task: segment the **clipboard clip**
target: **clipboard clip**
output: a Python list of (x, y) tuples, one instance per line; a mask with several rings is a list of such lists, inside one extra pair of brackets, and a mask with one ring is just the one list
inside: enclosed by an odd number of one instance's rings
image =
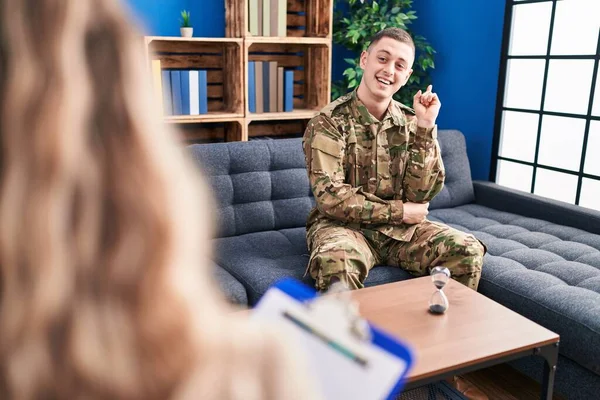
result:
[(366, 320), (360, 316), (358, 303), (352, 300), (349, 290), (340, 282), (335, 282), (325, 294), (307, 303), (310, 314), (331, 332), (336, 332), (347, 335), (351, 338), (358, 341), (363, 342), (371, 341), (372, 337), (370, 326)]

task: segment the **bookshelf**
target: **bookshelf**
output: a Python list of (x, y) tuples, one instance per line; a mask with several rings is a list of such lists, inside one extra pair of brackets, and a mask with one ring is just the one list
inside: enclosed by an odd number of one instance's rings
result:
[[(207, 69), (208, 114), (165, 116), (165, 123), (177, 124), (187, 141), (244, 141), (257, 136), (282, 136), (301, 135), (309, 119), (330, 102), (331, 82), (333, 0), (225, 0), (226, 38), (144, 37), (148, 60), (160, 60), (162, 69)], [(250, 113), (248, 97), (248, 63), (254, 61), (275, 61), (280, 66), (293, 71), (293, 111)], [(286, 36), (258, 36), (250, 34), (248, 10), (250, 1), (286, 2)]]
[[(286, 38), (290, 39), (294, 37), (315, 38), (331, 38), (333, 13), (333, 0), (287, 0), (287, 21)], [(249, 26), (248, 9), (250, 0), (225, 0), (226, 14), (226, 36), (236, 38), (241, 37), (245, 38), (251, 36)]]
[(162, 70), (167, 70), (203, 68), (207, 70), (208, 113), (197, 115), (166, 116), (165, 121), (170, 122), (190, 123), (211, 120), (235, 119), (244, 117), (243, 86), (243, 40), (234, 38), (190, 38), (145, 36), (145, 42), (149, 59), (160, 60)]

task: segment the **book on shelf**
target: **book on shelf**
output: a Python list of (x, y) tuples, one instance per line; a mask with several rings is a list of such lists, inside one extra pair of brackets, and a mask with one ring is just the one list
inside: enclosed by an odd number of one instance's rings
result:
[(277, 12), (278, 18), (278, 28), (279, 32), (278, 36), (282, 37), (286, 37), (287, 35), (287, 0), (279, 0), (278, 13)]
[(255, 92), (256, 96), (255, 100), (256, 106), (256, 113), (261, 113), (264, 111), (263, 88), (263, 61), (255, 61), (255, 74), (254, 78), (255, 84)]
[(190, 107), (191, 103), (191, 98), (190, 73), (189, 69), (180, 71), (181, 87), (181, 92), (182, 106), (181, 115), (191, 115), (191, 111)]
[(204, 114), (208, 113), (208, 81), (207, 74), (208, 74), (206, 70), (198, 70), (198, 77), (199, 99), (199, 113)]
[(270, 0), (258, 0), (263, 2), (262, 7), (263, 14), (262, 19), (263, 19), (262, 30), (263, 30), (262, 35), (265, 36), (271, 36), (270, 28), (271, 26), (270, 20), (271, 16), (270, 8)]
[(284, 75), (284, 112), (289, 112), (293, 111), (294, 86), (294, 70), (285, 70)]
[[(248, 4), (249, 8), (247, 15), (248, 15), (248, 29), (251, 35), (255, 36), (259, 36), (259, 17), (258, 19), (259, 12), (259, 2), (262, 2), (262, 0), (249, 0)], [(260, 32), (262, 32), (262, 28), (261, 26)], [(262, 12), (261, 8), (260, 12)]]
[(256, 0), (257, 4), (257, 19), (256, 23), (257, 27), (257, 36), (263, 36), (263, 0)]
[(263, 88), (263, 112), (271, 112), (270, 103), (270, 73), (269, 62), (262, 62), (263, 76), (262, 86)]
[(256, 112), (256, 102), (255, 79), (255, 61), (249, 61), (248, 64), (248, 111), (253, 113)]
[(282, 67), (278, 67), (277, 70), (277, 112), (283, 112), (284, 86), (284, 68)]
[(171, 70), (171, 87), (172, 91), (173, 111), (173, 115), (183, 115), (183, 107), (182, 103), (183, 101), (182, 97), (181, 74), (179, 70)]
[(162, 100), (164, 107), (164, 115), (193, 115), (206, 114), (208, 111), (207, 70), (189, 69), (191, 70), (162, 70), (161, 75), (162, 83), (163, 87), (162, 92)]
[(253, 113), (274, 112), (286, 112), (293, 111), (294, 70), (280, 67), (276, 61), (248, 61), (248, 111)]
[(157, 105), (161, 114), (164, 113), (163, 106), (162, 96), (163, 92), (161, 70), (161, 64), (160, 60), (152, 60), (151, 65), (152, 80), (153, 84), (152, 86), (153, 90), (153, 94), (156, 100)]
[(169, 70), (161, 70), (162, 86), (162, 98), (164, 114), (168, 116), (173, 115), (172, 89), (171, 88), (171, 76)]
[(270, 32), (271, 36), (284, 37), (287, 35), (287, 0), (270, 0), (270, 4), (271, 10), (270, 17), (271, 27)]
[(269, 70), (269, 112), (277, 112), (277, 73), (278, 63), (274, 61), (268, 62)]
[(199, 105), (200, 101), (199, 80), (199, 70), (189, 70), (189, 84), (188, 88), (189, 106), (189, 115), (196, 115), (200, 114), (200, 109)]

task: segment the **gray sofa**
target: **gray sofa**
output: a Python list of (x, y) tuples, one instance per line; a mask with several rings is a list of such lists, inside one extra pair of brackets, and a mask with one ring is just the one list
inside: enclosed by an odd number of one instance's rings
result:
[[(457, 131), (441, 130), (439, 139), (447, 176), (444, 190), (431, 202), (429, 219), (442, 222), (475, 235), (488, 245), (488, 253), (485, 257), (479, 292), (561, 335), (561, 343), (555, 390), (569, 398), (578, 399), (600, 398), (600, 213), (498, 186), (489, 182), (472, 182), (463, 134)], [(314, 202), (309, 186), (300, 138), (197, 145), (188, 146), (189, 151), (211, 183), (218, 206), (218, 234), (214, 241), (216, 273), (222, 288), (232, 301), (253, 306), (275, 280), (291, 276), (312, 285), (311, 278), (303, 276), (309, 257), (305, 237), (306, 217)], [(370, 273), (365, 283), (369, 286), (411, 278), (409, 274), (398, 268), (377, 265)], [(515, 367), (540, 380), (542, 368), (540, 359), (532, 357), (514, 363)]]

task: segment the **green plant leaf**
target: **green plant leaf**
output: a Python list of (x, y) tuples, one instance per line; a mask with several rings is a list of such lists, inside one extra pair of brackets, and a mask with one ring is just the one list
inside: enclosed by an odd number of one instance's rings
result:
[(357, 74), (355, 69), (351, 68), (347, 68), (343, 73), (343, 75), (347, 76), (349, 79), (353, 79), (356, 78)]
[(191, 27), (190, 20), (190, 12), (185, 10), (182, 10), (180, 14), (181, 16), (180, 23), (181, 21), (181, 27)]
[[(344, 71), (342, 80), (332, 83), (332, 99), (342, 95), (358, 86), (362, 77), (362, 70), (359, 66), (360, 53), (368, 46), (369, 39), (380, 30), (392, 26), (404, 29), (410, 32), (411, 23), (418, 18), (413, 8), (413, 0), (333, 0), (336, 12), (333, 24), (333, 42), (343, 47), (356, 56), (352, 58), (345, 58), (348, 67)], [(427, 86), (432, 81), (429, 77), (430, 71), (435, 66), (434, 59), (436, 52), (423, 36), (412, 34), (418, 57), (413, 66), (413, 73), (407, 84), (394, 95), (395, 99), (412, 107), (412, 98), (417, 91)]]

